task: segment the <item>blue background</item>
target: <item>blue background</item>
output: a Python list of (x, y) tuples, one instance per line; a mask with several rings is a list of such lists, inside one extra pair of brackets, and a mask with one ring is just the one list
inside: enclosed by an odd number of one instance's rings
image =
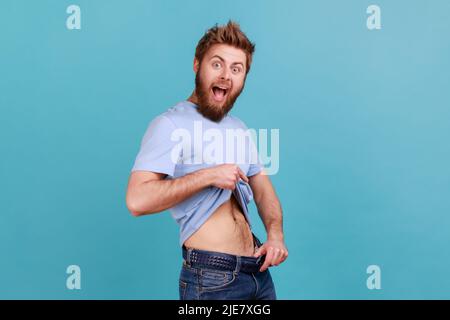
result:
[[(365, 299), (450, 298), (450, 232), (450, 111), (449, 75), (450, 71), (450, 1), (227, 1), (214, 3), (210, 1), (49, 1), (0, 1), (0, 134), (1, 138), (0, 197), (0, 298), (87, 299), (178, 299), (178, 278), (181, 262), (177, 225), (168, 212), (139, 218), (131, 217), (124, 203), (129, 173), (149, 120), (190, 95), (194, 85), (193, 56), (197, 42), (209, 26), (235, 19), (257, 47), (245, 90), (232, 111), (253, 128), (280, 128), (280, 170), (272, 179), (283, 206), (286, 243), (290, 254), (285, 263), (271, 269), (279, 299)], [(372, 4), (380, 5), (382, 29), (370, 31), (366, 26), (366, 8)], [(72, 264), (81, 266), (81, 290), (66, 289), (66, 267)], [(81, 6), (81, 30), (66, 29), (67, 8), (71, 3)], [(373, 264), (380, 266), (382, 290), (368, 290), (366, 268)], [(253, 204), (251, 214), (257, 235), (265, 241), (264, 229)]]

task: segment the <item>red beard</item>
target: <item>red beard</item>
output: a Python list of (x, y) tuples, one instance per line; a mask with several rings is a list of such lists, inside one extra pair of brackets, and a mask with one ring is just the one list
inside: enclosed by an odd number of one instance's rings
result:
[(222, 105), (216, 105), (210, 102), (210, 95), (214, 93), (212, 93), (212, 87), (207, 87), (202, 81), (199, 76), (200, 72), (200, 67), (195, 78), (195, 82), (196, 86), (195, 91), (197, 98), (198, 111), (205, 117), (215, 122), (220, 122), (228, 113), (232, 109), (235, 102), (237, 98), (241, 93), (244, 87), (244, 84), (239, 91), (233, 94), (231, 92), (231, 88), (228, 89), (226, 95), (225, 100)]

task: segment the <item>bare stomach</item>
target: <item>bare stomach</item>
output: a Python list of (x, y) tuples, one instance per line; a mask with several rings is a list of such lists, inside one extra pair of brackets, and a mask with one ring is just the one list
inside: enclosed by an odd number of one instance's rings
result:
[(233, 194), (230, 199), (222, 204), (193, 235), (183, 243), (188, 248), (192, 248), (211, 251), (221, 252), (235, 255), (246, 256), (252, 256), (254, 252), (253, 236), (250, 228), (241, 209)]

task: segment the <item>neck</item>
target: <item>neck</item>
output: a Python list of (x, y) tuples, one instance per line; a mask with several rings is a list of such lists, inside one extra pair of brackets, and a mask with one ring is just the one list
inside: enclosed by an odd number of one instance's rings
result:
[(198, 103), (198, 99), (196, 94), (194, 90), (191, 95), (187, 100), (188, 101), (189, 101), (197, 105)]

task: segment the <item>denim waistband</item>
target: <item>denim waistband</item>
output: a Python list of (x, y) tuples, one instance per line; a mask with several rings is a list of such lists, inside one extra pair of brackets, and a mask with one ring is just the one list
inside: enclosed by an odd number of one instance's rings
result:
[[(265, 255), (261, 256), (257, 258), (253, 257), (235, 255), (219, 252), (188, 248), (183, 245), (183, 258), (188, 266), (196, 268), (208, 268), (238, 272), (254, 273), (258, 272), (263, 263), (264, 263)], [(253, 234), (255, 246), (260, 247), (261, 243), (257, 237)]]

